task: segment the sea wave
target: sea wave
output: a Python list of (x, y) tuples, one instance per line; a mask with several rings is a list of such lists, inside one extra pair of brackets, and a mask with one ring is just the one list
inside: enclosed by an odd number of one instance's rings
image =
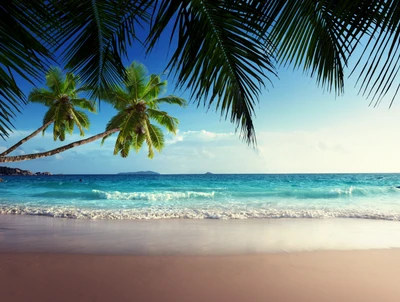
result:
[(135, 199), (141, 200), (162, 201), (180, 199), (207, 198), (213, 198), (216, 192), (196, 192), (192, 191), (180, 192), (167, 191), (159, 192), (128, 192), (110, 191), (92, 190), (92, 192), (96, 194), (99, 198), (103, 199), (114, 200), (137, 200)]
[(46, 216), (60, 218), (87, 219), (116, 219), (120, 220), (125, 219), (225, 219), (269, 219), (292, 218), (322, 219), (331, 218), (374, 219), (400, 221), (400, 212), (391, 212), (386, 213), (375, 210), (333, 209), (315, 209), (311, 210), (297, 209), (276, 209), (272, 208), (268, 209), (223, 209), (217, 208), (191, 209), (187, 208), (183, 209), (148, 208), (144, 209), (122, 209), (118, 210), (108, 209), (82, 209), (80, 208), (55, 206), (49, 207), (17, 206), (0, 205), (0, 214), (35, 215)]
[[(383, 187), (376, 186), (362, 187), (350, 186), (348, 187), (333, 187), (311, 188), (285, 188), (281, 190), (277, 189), (269, 191), (261, 192), (256, 193), (261, 196), (271, 197), (272, 196), (285, 198), (304, 199), (331, 199), (351, 197), (367, 197), (384, 196), (396, 194), (400, 194), (400, 189), (395, 187), (389, 187), (391, 186)], [(253, 191), (251, 194), (256, 194)]]
[(152, 192), (131, 192), (109, 191), (97, 190), (96, 189), (89, 191), (78, 191), (66, 190), (48, 191), (28, 195), (35, 198), (53, 199), (90, 200), (103, 200), (101, 199), (110, 200), (135, 200), (158, 201), (166, 201), (180, 199), (210, 198), (214, 198), (215, 192), (197, 192), (193, 191), (177, 192), (170, 191)]

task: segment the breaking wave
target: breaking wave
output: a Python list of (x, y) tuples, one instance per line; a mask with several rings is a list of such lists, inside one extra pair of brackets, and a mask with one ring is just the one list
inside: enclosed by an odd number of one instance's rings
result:
[(213, 192), (193, 192), (195, 191), (179, 192), (168, 191), (160, 192), (127, 192), (111, 191), (91, 190), (98, 198), (112, 200), (143, 200), (160, 201), (180, 199), (208, 198), (213, 198), (215, 193)]
[(235, 209), (209, 208), (197, 209), (185, 208), (167, 209), (163, 207), (154, 207), (139, 209), (122, 209), (118, 210), (110, 209), (84, 209), (69, 207), (54, 206), (50, 207), (16, 206), (0, 205), (0, 214), (35, 215), (63, 218), (86, 219), (269, 219), (292, 218), (311, 218), (315, 219), (332, 218), (374, 219), (400, 221), (400, 212), (395, 213), (393, 212), (387, 213), (375, 210), (335, 209), (312, 209), (308, 210), (296, 209), (276, 209), (272, 208), (264, 209), (251, 209), (239, 208)]

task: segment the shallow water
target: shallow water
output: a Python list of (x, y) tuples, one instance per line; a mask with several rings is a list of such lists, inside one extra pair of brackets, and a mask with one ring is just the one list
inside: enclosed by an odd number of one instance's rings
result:
[(84, 219), (158, 219), (163, 218), (206, 219), (290, 218), (346, 218), (400, 220), (400, 180), (400, 174), (294, 174), (264, 175), (247, 174), (233, 175), (70, 175), (48, 176), (1, 176), (6, 181), (0, 184), (0, 214), (25, 214)]

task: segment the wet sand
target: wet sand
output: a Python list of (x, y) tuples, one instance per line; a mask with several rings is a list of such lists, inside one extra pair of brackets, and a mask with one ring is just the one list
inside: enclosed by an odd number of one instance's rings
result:
[(95, 301), (99, 302), (118, 301), (161, 301), (181, 302), (192, 301), (256, 301), (316, 301), (399, 301), (400, 291), (399, 281), (400, 250), (371, 250), (369, 251), (331, 251), (230, 256), (135, 256), (113, 255), (49, 254), (18, 253), (14, 254), (0, 253), (0, 285), (1, 301), (8, 302), (42, 301), (71, 301), (80, 302)]
[(166, 302), (201, 301), (311, 301), (399, 301), (400, 293), (399, 279), (400, 257), (400, 222), (389, 221), (292, 219), (239, 221), (206, 221), (184, 220), (152, 221), (88, 221), (29, 216), (0, 215), (0, 302), (93, 301), (161, 301)]
[(265, 219), (243, 220), (193, 220), (189, 219), (163, 220), (86, 220), (16, 215), (0, 215), (0, 252), (68, 253), (91, 254), (148, 255), (229, 255), (254, 254), (277, 252), (292, 252), (330, 250), (377, 249), (400, 248), (400, 222), (392, 221), (357, 219)]

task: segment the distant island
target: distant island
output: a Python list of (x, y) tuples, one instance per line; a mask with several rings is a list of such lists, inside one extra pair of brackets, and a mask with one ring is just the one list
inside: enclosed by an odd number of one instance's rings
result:
[(45, 175), (53, 175), (49, 172), (38, 172), (34, 173), (28, 170), (24, 170), (16, 168), (12, 168), (3, 166), (0, 166), (0, 175), (18, 175), (31, 176), (40, 175), (38, 176)]
[(206, 172), (205, 175), (212, 175), (214, 174), (210, 172)]
[(117, 174), (120, 175), (130, 175), (134, 174), (139, 175), (160, 175), (160, 173), (152, 171), (139, 171), (135, 172), (121, 172)]

